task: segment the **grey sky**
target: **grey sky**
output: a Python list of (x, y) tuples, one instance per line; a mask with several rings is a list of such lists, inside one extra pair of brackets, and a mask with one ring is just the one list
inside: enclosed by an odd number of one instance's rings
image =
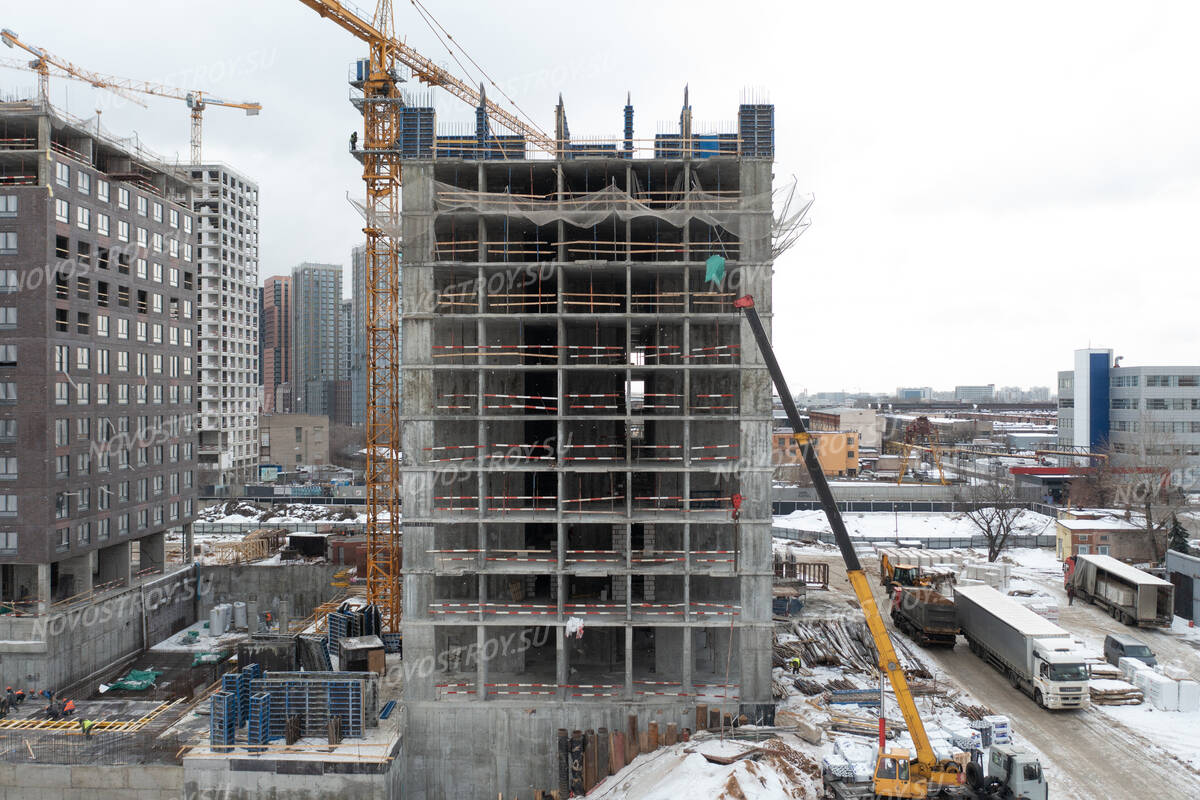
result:
[[(697, 121), (732, 121), (743, 88), (760, 89), (777, 105), (777, 181), (796, 176), (802, 191), (816, 193), (811, 228), (776, 266), (777, 344), (794, 390), (889, 390), (898, 385), (1050, 384), (1078, 346), (1111, 346), (1130, 363), (1199, 363), (1195, 327), (1197, 246), (1192, 230), (1200, 213), (1200, 50), (1194, 44), (1200, 7), (1192, 3), (818, 3), (612, 2), (602, 5), (539, 1), (502, 3), (425, 1), (446, 27), (541, 126), (550, 129), (557, 92), (563, 93), (573, 134), (617, 135), (626, 90), (634, 95), (638, 136), (648, 137), (676, 119), (686, 82)], [(38, 4), (6, 4), (0, 22), (29, 41), (94, 71), (165, 81), (264, 104), (260, 118), (221, 108), (206, 113), (205, 154), (255, 177), (261, 185), (261, 276), (282, 273), (304, 259), (347, 264), (362, 223), (344, 198), (363, 195), (356, 163), (346, 153), (347, 136), (362, 123), (348, 100), (347, 66), (364, 52), (360, 43), (295, 0), (60, 1), (51, 14)], [(85, 118), (102, 106), (107, 129), (132, 133), (157, 152), (187, 156), (188, 115), (183, 103), (154, 99), (143, 109), (73, 82), (52, 83), (52, 101)], [(396, 0), (396, 27), (411, 44), (439, 62), (450, 59), (409, 3)], [(469, 121), (472, 110), (434, 89), (440, 121)], [(1, 93), (34, 86), (32, 73), (0, 70)]]

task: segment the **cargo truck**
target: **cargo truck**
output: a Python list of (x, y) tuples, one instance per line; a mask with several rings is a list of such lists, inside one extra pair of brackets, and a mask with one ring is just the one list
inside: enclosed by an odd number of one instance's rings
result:
[(1088, 685), (1089, 673), (1084, 654), (1077, 650), (1068, 632), (990, 587), (984, 586), (956, 587), (954, 599), (958, 623), (972, 651), (1008, 677), (1010, 684), (1032, 697), (1038, 705), (1050, 709), (1082, 709), (1090, 704)]
[(1145, 627), (1168, 627), (1172, 624), (1174, 609), (1174, 587), (1170, 582), (1133, 567), (1106, 555), (1077, 555), (1068, 559), (1065, 580), (1066, 587), (1079, 597), (1105, 609), (1111, 616), (1127, 625)]
[(948, 598), (933, 589), (903, 587), (895, 589), (891, 614), (895, 626), (922, 645), (927, 646), (935, 644), (953, 647), (960, 630), (956, 617), (956, 608)]

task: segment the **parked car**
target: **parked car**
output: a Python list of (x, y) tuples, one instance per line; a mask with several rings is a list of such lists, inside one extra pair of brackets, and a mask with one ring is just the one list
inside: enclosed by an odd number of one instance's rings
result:
[(1135, 658), (1150, 666), (1156, 666), (1156, 657), (1147, 645), (1134, 637), (1118, 634), (1107, 635), (1104, 642), (1104, 652), (1105, 660), (1113, 665), (1117, 665), (1121, 657)]

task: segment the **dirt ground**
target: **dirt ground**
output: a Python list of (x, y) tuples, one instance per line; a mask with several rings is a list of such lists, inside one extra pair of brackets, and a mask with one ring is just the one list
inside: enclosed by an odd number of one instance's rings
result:
[[(1011, 687), (999, 673), (971, 654), (962, 639), (954, 649), (928, 648), (923, 653), (957, 685), (997, 712), (1010, 717), (1015, 732), (1045, 754), (1053, 766), (1047, 770), (1053, 800), (1098, 800), (1112, 798), (1149, 798), (1156, 800), (1193, 800), (1200, 796), (1200, 775), (1141, 735), (1093, 708), (1080, 712), (1051, 712), (1037, 707), (1029, 697)], [(1078, 602), (1068, 609), (1064, 592), (1060, 599), (1060, 625), (1089, 642), (1109, 632), (1133, 632), (1093, 607)], [(1165, 657), (1200, 673), (1200, 654), (1191, 643), (1165, 632), (1143, 631), (1145, 642)], [(824, 561), (830, 564), (830, 591), (849, 599), (852, 595), (841, 559), (834, 550), (827, 556), (805, 556), (805, 560)], [(876, 565), (863, 559), (878, 601), (884, 601)], [(890, 618), (885, 609), (884, 618), (890, 628)]]

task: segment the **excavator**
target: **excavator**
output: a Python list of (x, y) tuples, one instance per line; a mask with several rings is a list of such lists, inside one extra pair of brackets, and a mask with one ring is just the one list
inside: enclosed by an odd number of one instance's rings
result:
[(789, 421), (817, 495), (827, 517), (846, 568), (848, 578), (874, 644), (881, 673), (887, 676), (916, 751), (915, 757), (904, 748), (879, 749), (873, 778), (865, 793), (841, 781), (826, 779), (826, 792), (840, 800), (872, 798), (876, 800), (918, 800), (958, 798), (965, 800), (1048, 800), (1048, 787), (1038, 760), (1017, 747), (992, 748), (987, 776), (975, 761), (964, 766), (953, 760), (939, 760), (936, 756), (872, 592), (871, 585), (851, 541), (823, 471), (813, 441), (798, 412), (752, 299), (748, 294), (735, 301), (734, 306), (742, 311), (753, 333)]

